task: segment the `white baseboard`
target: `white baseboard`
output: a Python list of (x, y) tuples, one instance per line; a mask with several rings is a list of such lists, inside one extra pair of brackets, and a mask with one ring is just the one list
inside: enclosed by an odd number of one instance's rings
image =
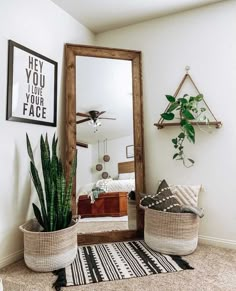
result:
[(23, 258), (23, 250), (24, 249), (20, 250), (14, 253), (2, 258), (1, 260), (0, 258), (0, 269), (19, 260)]
[(199, 235), (199, 242), (205, 244), (213, 245), (215, 246), (227, 248), (232, 249), (236, 249), (236, 241), (234, 240), (230, 240), (222, 239), (214, 237), (205, 236), (201, 235)]

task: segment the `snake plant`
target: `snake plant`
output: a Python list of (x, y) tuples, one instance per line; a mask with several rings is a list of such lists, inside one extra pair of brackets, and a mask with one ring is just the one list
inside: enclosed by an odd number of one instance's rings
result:
[(33, 208), (35, 216), (39, 223), (43, 228), (45, 232), (59, 230), (68, 227), (71, 222), (72, 217), (71, 204), (71, 197), (73, 181), (74, 176), (75, 176), (77, 160), (77, 155), (75, 154), (71, 168), (69, 178), (67, 183), (61, 159), (57, 155), (57, 147), (58, 139), (53, 136), (51, 147), (51, 153), (50, 150), (47, 134), (45, 138), (41, 135), (40, 141), (41, 161), (43, 176), (43, 185), (41, 180), (35, 163), (32, 149), (28, 134), (26, 134), (27, 149), (30, 160), (30, 171), (32, 180), (38, 195), (41, 211), (33, 202)]

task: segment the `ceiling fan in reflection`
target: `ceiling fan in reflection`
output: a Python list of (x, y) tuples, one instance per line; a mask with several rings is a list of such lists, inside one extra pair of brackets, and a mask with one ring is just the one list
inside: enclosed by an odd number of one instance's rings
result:
[(93, 126), (94, 128), (94, 132), (96, 132), (99, 125), (100, 127), (101, 125), (101, 124), (100, 120), (103, 119), (112, 120), (116, 120), (116, 118), (104, 117), (99, 117), (107, 111), (102, 111), (100, 112), (96, 110), (92, 110), (87, 113), (83, 113), (77, 112), (76, 115), (81, 117), (85, 117), (86, 118), (76, 121), (76, 125), (77, 124), (83, 123), (88, 121), (89, 125)]

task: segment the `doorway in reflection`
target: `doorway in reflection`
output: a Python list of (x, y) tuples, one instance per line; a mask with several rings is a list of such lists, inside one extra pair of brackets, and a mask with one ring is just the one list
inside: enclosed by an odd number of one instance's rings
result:
[(80, 215), (79, 230), (80, 233), (89, 233), (119, 230), (136, 229), (136, 224), (132, 203), (129, 199), (129, 194), (135, 190), (135, 176), (134, 157), (131, 150), (134, 143), (133, 130), (133, 104), (132, 81), (132, 63), (128, 60), (123, 60), (82, 56), (76, 56), (76, 107), (77, 123), (76, 130), (78, 158), (78, 162), (76, 182), (76, 195), (78, 214)]

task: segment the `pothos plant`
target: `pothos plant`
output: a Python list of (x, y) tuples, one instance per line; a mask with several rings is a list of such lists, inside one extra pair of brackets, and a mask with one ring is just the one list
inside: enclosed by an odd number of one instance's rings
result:
[(201, 122), (203, 119), (208, 125), (209, 121), (208, 118), (203, 114), (207, 109), (198, 105), (203, 100), (203, 96), (204, 95), (200, 94), (194, 97), (186, 94), (181, 98), (176, 98), (170, 95), (166, 95), (167, 100), (171, 103), (165, 112), (161, 114), (162, 119), (169, 121), (175, 119), (180, 119), (180, 125), (181, 131), (176, 138), (173, 138), (172, 141), (174, 148), (178, 151), (173, 155), (173, 159), (182, 161), (185, 167), (190, 167), (194, 165), (194, 160), (185, 156), (184, 149), (184, 143), (186, 139), (190, 142), (194, 144), (195, 142), (195, 130), (191, 122), (196, 122), (197, 125), (201, 118)]

